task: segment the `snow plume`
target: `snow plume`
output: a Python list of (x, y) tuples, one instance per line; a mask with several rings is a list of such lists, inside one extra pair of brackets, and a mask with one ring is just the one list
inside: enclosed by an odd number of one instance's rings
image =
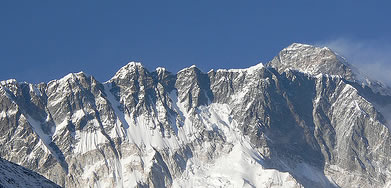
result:
[[(330, 47), (333, 51), (346, 58), (349, 63), (358, 68), (361, 73), (363, 73), (370, 78), (377, 80), (391, 87), (391, 44), (383, 41), (378, 40), (366, 41), (340, 38), (326, 42), (320, 43), (318, 45)], [(387, 122), (388, 127), (391, 131), (391, 104), (386, 105), (378, 104), (377, 108), (385, 118)]]
[(346, 58), (348, 62), (358, 68), (361, 72), (365, 74), (369, 77), (377, 80), (391, 87), (391, 44), (380, 40), (366, 41), (339, 38), (334, 40), (318, 43), (322, 46), (327, 46), (340, 55)]

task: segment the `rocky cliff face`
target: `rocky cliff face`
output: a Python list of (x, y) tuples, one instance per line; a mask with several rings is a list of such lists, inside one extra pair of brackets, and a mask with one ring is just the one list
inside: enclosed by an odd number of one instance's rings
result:
[(370, 80), (358, 72), (342, 58), (329, 49), (300, 44), (292, 44), (265, 66), (261, 64), (245, 69), (220, 70), (203, 73), (194, 66), (182, 70), (174, 75), (161, 67), (150, 73), (139, 63), (130, 63), (119, 70), (111, 80), (102, 83), (83, 73), (70, 74), (61, 79), (37, 85), (10, 80), (1, 82), (0, 95), (0, 156), (37, 172), (64, 187), (301, 187), (390, 187), (391, 153), (389, 123), (386, 116), (391, 102), (390, 90), (378, 82)]

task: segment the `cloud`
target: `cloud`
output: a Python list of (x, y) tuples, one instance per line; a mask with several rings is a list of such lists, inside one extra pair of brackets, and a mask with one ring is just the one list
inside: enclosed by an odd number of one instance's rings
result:
[(348, 62), (359, 69), (359, 71), (363, 73), (370, 78), (380, 81), (385, 84), (391, 87), (391, 44), (379, 40), (375, 41), (360, 41), (356, 40), (339, 38), (334, 40), (319, 43), (318, 45), (327, 46), (340, 55), (346, 58)]

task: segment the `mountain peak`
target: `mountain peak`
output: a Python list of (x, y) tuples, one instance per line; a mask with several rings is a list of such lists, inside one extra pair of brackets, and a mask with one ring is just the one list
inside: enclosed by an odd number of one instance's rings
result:
[(130, 73), (137, 71), (145, 70), (144, 66), (139, 62), (135, 62), (131, 61), (126, 65), (122, 67), (119, 71), (117, 71), (113, 78), (111, 80), (119, 78), (122, 79), (124, 78)]
[(162, 67), (158, 67), (157, 66), (156, 71), (158, 74), (162, 72), (165, 72), (166, 70), (166, 68)]
[(140, 63), (142, 62), (136, 62), (132, 61), (128, 63), (125, 67), (142, 67), (144, 66)]
[(48, 84), (52, 83), (53, 82), (59, 82), (74, 81), (79, 79), (83, 77), (87, 77), (87, 75), (82, 71), (81, 71), (77, 73), (70, 73), (66, 75), (58, 80), (53, 80), (48, 82)]
[(10, 84), (17, 84), (18, 82), (14, 79), (7, 79), (9, 80), (0, 81), (0, 85), (2, 86)]
[(186, 71), (192, 70), (196, 70), (201, 71), (195, 66), (197, 65), (192, 65), (189, 67), (184, 68), (177, 72), (180, 73)]
[(268, 64), (269, 67), (273, 67), (279, 71), (284, 71), (288, 69), (292, 70), (296, 70), (302, 72), (315, 76), (319, 74), (337, 75), (345, 78), (349, 80), (356, 80), (354, 77), (353, 68), (350, 64), (346, 62), (344, 58), (338, 55), (330, 49), (326, 47), (319, 47), (306, 44), (294, 43), (280, 51), (278, 55), (270, 62)]
[(292, 44), (285, 48), (285, 50), (299, 50), (311, 48), (314, 48), (314, 46), (308, 44), (298, 43), (292, 43)]

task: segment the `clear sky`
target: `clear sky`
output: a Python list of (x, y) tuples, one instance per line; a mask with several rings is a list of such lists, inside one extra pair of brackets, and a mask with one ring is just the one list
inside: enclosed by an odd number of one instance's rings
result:
[(391, 44), (391, 1), (343, 1), (299, 0), (241, 1), (199, 0), (195, 1), (185, 0), (176, 1), (168, 0), (143, 0), (93, 1), (85, 0), (71, 1), (49, 0), (2, 0), (0, 6), (0, 80), (14, 78), (18, 80), (36, 83), (60, 78), (70, 72), (83, 71), (94, 76), (100, 81), (105, 81), (112, 77), (119, 68), (131, 61), (140, 61), (151, 71), (160, 65), (173, 72), (194, 64), (203, 71), (220, 68), (245, 68), (261, 62), (267, 62), (283, 48), (294, 42), (314, 44), (323, 43), (339, 39), (366, 41), (380, 41), (384, 44)]

